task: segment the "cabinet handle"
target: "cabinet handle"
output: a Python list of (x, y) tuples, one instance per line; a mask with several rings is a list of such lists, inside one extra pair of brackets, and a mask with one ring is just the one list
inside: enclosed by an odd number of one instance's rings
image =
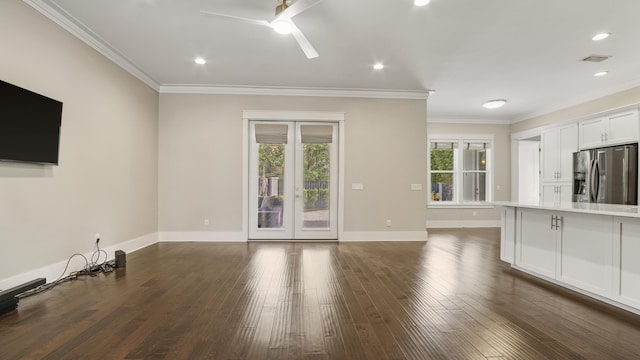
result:
[(552, 229), (553, 231), (554, 227), (554, 222), (553, 224), (555, 216), (551, 216), (551, 225), (550, 229)]
[(604, 142), (604, 133), (601, 133), (601, 142)]
[[(556, 230), (557, 230), (562, 226), (563, 220), (563, 216), (558, 216), (560, 217), (556, 217)], [(559, 222), (560, 224), (557, 223)]]
[(608, 140), (608, 133), (604, 133), (604, 139), (606, 143)]

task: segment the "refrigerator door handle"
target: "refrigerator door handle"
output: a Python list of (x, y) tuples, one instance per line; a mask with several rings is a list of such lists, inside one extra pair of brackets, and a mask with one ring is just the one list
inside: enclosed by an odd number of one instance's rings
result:
[(594, 196), (594, 202), (598, 202), (598, 200), (600, 193), (600, 174), (599, 163), (596, 159), (594, 169), (594, 189), (595, 187)]
[(590, 166), (589, 179), (589, 199), (592, 203), (596, 201), (595, 194), (595, 164), (596, 160), (592, 158)]
[(627, 162), (629, 157), (629, 148), (625, 146), (624, 151), (625, 153), (623, 159), (623, 172), (622, 176), (623, 184), (622, 189), (623, 187), (623, 194), (624, 204), (628, 203), (628, 190), (629, 171)]

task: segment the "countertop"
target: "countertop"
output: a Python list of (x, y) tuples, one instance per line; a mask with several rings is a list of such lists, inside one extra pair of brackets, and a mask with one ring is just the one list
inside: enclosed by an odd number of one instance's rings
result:
[(498, 201), (492, 203), (497, 206), (515, 207), (546, 210), (591, 214), (613, 216), (640, 218), (640, 211), (638, 206), (630, 205), (605, 204), (599, 203), (556, 202), (530, 202), (508, 201)]

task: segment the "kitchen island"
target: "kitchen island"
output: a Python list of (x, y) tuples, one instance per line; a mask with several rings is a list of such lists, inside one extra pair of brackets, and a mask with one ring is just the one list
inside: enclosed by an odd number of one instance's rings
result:
[(558, 202), (542, 203), (512, 202), (494, 202), (498, 206), (502, 206), (501, 233), (501, 259), (511, 264), (513, 268), (600, 300), (640, 315), (640, 213), (637, 206), (585, 203)]

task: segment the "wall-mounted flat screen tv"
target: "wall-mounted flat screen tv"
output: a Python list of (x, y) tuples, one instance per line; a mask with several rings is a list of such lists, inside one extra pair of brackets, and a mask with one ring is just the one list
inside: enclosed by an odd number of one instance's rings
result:
[(0, 160), (48, 164), (58, 164), (59, 145), (62, 111), (62, 102), (47, 97), (22, 88), (0, 80)]

